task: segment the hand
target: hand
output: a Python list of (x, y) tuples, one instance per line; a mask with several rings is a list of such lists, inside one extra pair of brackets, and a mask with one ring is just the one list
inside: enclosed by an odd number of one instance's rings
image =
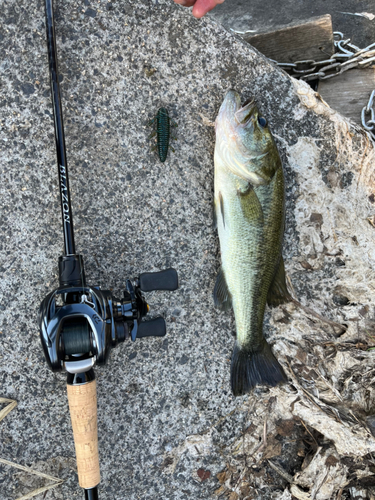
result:
[(224, 0), (173, 0), (178, 4), (182, 5), (186, 7), (193, 7), (192, 13), (194, 17), (199, 18), (203, 17), (203, 16), (216, 7), (216, 5), (220, 4), (224, 2)]

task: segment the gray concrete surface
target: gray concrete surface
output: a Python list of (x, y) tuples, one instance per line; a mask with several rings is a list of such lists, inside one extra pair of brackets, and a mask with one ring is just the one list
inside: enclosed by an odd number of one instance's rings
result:
[[(127, 277), (172, 266), (179, 272), (181, 287), (174, 293), (159, 292), (147, 295), (154, 315), (164, 315), (169, 333), (165, 339), (149, 339), (123, 345), (112, 352), (108, 366), (97, 369), (99, 442), (102, 479), (100, 499), (152, 499), (175, 500), (209, 499), (219, 486), (216, 476), (228, 463), (227, 449), (252, 423), (258, 407), (259, 415), (272, 407), (268, 389), (260, 388), (248, 398), (233, 399), (229, 387), (229, 367), (232, 344), (233, 318), (214, 311), (211, 296), (219, 263), (217, 236), (212, 227), (214, 128), (205, 125), (201, 115), (212, 122), (228, 87), (238, 89), (245, 98), (253, 94), (274, 131), (285, 166), (287, 198), (286, 262), (298, 257), (300, 250), (294, 212), (295, 200), (299, 189), (295, 170), (288, 164), (287, 149), (304, 136), (324, 145), (318, 165), (325, 180), (336, 157), (335, 129), (331, 120), (304, 109), (288, 77), (211, 19), (195, 20), (188, 11), (165, 1), (56, 1), (56, 28), (77, 249), (84, 257), (88, 282), (110, 288), (119, 296)], [(65, 484), (38, 497), (53, 500), (82, 498), (75, 471), (74, 450), (65, 391), (65, 375), (49, 372), (40, 345), (37, 316), (40, 300), (57, 285), (57, 260), (63, 249), (42, 0), (33, 0), (27, 4), (8, 0), (1, 3), (0, 70), (1, 209), (0, 396), (17, 400), (19, 406), (1, 422), (0, 457), (61, 477)], [(147, 122), (163, 104), (178, 124), (178, 140), (164, 165), (151, 150)], [(0, 500), (15, 500), (46, 481), (0, 464)], [(281, 498), (286, 482), (263, 464), (255, 472), (267, 470), (268, 482), (255, 498)], [(320, 296), (306, 287), (306, 269), (294, 274), (294, 285), (301, 297)], [(291, 446), (279, 460), (290, 473), (302, 462)], [(340, 167), (343, 189), (352, 182), (345, 163)], [(278, 329), (267, 322), (267, 335), (273, 343)], [(189, 448), (187, 436), (199, 436)], [(180, 449), (176, 462), (169, 454)], [(203, 481), (201, 469), (209, 472)], [(357, 151), (362, 144), (358, 135)]]

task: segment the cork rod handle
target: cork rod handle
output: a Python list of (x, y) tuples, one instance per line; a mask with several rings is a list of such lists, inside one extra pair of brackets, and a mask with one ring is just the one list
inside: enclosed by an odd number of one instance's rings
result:
[(86, 489), (93, 488), (99, 484), (100, 480), (97, 427), (97, 411), (96, 380), (79, 385), (67, 385), (67, 391), (72, 425), (75, 445), (79, 483), (81, 487)]

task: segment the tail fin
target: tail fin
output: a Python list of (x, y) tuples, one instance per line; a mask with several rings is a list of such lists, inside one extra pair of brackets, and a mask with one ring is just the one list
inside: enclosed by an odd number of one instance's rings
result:
[(248, 393), (254, 386), (264, 384), (274, 386), (287, 380), (286, 376), (283, 369), (272, 352), (270, 347), (265, 340), (260, 351), (253, 352), (247, 347), (241, 348), (237, 341), (234, 347), (231, 365), (231, 385), (234, 396), (239, 396)]

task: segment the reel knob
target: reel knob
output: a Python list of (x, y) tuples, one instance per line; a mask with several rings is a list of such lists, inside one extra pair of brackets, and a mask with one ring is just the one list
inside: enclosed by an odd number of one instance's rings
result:
[(137, 338), (150, 337), (162, 337), (166, 335), (166, 324), (164, 318), (158, 317), (148, 321), (140, 322), (138, 326)]
[(144, 292), (148, 292), (156, 290), (166, 290), (173, 291), (178, 288), (178, 276), (176, 270), (172, 268), (170, 268), (159, 272), (151, 273), (144, 273), (140, 274), (138, 282), (139, 284), (139, 288)]

